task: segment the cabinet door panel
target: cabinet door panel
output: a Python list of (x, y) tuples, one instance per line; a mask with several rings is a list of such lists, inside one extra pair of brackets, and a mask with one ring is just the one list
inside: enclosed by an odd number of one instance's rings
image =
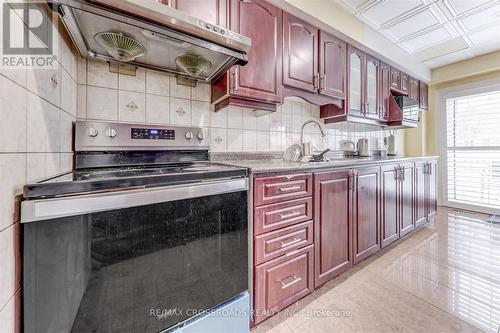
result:
[(379, 60), (372, 57), (368, 56), (366, 57), (365, 80), (365, 115), (370, 118), (377, 119), (379, 118), (379, 110), (377, 109), (378, 101), (378, 91), (379, 89), (378, 85), (379, 67)]
[(402, 72), (401, 73), (400, 80), (401, 78), (400, 89), (401, 91), (407, 93), (409, 92), (409, 85), (408, 87), (409, 82), (409, 78), (407, 74)]
[(363, 76), (364, 74), (363, 67), (364, 69), (364, 54), (360, 51), (354, 48), (355, 47), (348, 46), (348, 67), (349, 75), (348, 73), (349, 96), (347, 106), (348, 104), (348, 113), (352, 115), (356, 115), (361, 116), (364, 110), (363, 106), (364, 102)]
[(428, 218), (432, 217), (437, 211), (437, 162), (435, 161), (430, 162), (430, 165), (428, 171), (428, 197), (427, 202), (428, 208), (427, 212)]
[(419, 100), (420, 108), (426, 110), (428, 110), (428, 88), (427, 84), (421, 81), (419, 83), (420, 92), (419, 95)]
[(402, 169), (403, 168), (401, 184), (401, 204), (400, 209), (401, 213), (400, 232), (400, 236), (406, 235), (410, 232), (415, 228), (414, 217), (414, 168), (413, 164), (406, 164), (402, 165)]
[(343, 41), (336, 38), (322, 31), (320, 33), (320, 61), (319, 65), (320, 77), (320, 94), (343, 99), (346, 97), (346, 52), (347, 44)]
[(389, 65), (380, 61), (380, 79), (379, 88), (380, 86), (379, 93), (379, 105), (381, 117), (385, 120), (387, 120), (389, 116), (389, 104), (391, 96), (390, 90), (391, 84), (391, 69)]
[(391, 67), (391, 88), (393, 89), (400, 90), (401, 88), (401, 73), (398, 69)]
[(318, 71), (318, 56), (317, 52), (318, 48), (317, 42), (318, 36), (318, 29), (283, 11), (284, 42), (283, 63), (283, 83), (288, 86), (308, 91), (315, 92), (318, 88), (316, 83)]
[(262, 0), (233, 0), (231, 7), (231, 30), (252, 38), (252, 47), (248, 54), (248, 63), (244, 66), (235, 66), (231, 71), (231, 81), (233, 95), (241, 96), (264, 101), (281, 102), (282, 60), (282, 11)]
[(424, 162), (419, 162), (415, 164), (415, 217), (416, 215), (415, 222), (416, 227), (420, 226), (426, 223), (427, 219), (427, 195), (426, 191), (427, 185), (426, 175), (425, 171), (426, 167)]
[(379, 234), (380, 222), (379, 206), (380, 184), (380, 167), (375, 167), (358, 170), (356, 176), (356, 186), (354, 194), (354, 212), (353, 216), (354, 262), (355, 264), (376, 252), (380, 249), (380, 238)]
[(419, 81), (416, 79), (412, 77), (409, 77), (409, 82), (408, 97), (418, 101), (419, 99)]
[(351, 236), (351, 205), (352, 199), (350, 187), (351, 181), (350, 171), (340, 171), (328, 173), (320, 174), (315, 174), (315, 201), (316, 199), (315, 211), (315, 288), (345, 271), (352, 266), (352, 258), (351, 251), (352, 247)]
[(187, 13), (206, 22), (224, 27), (227, 27), (227, 0), (167, 0), (167, 2), (170, 2), (170, 5), (179, 10)]
[(382, 248), (399, 239), (399, 196), (398, 185), (399, 187), (398, 173), (395, 166), (387, 166), (382, 168), (382, 196), (381, 200), (382, 220), (381, 234), (382, 244)]

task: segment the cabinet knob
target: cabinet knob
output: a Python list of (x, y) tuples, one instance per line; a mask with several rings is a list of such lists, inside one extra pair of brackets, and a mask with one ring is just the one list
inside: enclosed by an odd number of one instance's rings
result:
[(117, 132), (114, 128), (108, 127), (106, 130), (106, 136), (111, 137), (109, 138), (113, 138), (116, 137), (117, 133)]
[(202, 131), (198, 132), (197, 136), (198, 140), (202, 141), (204, 139), (204, 135)]
[(98, 134), (98, 133), (97, 129), (93, 128), (89, 128), (87, 134), (88, 132), (88, 136), (92, 137), (96, 137)]
[(187, 131), (189, 132), (186, 132), (185, 136), (187, 140), (192, 140), (193, 136), (193, 133), (191, 131)]

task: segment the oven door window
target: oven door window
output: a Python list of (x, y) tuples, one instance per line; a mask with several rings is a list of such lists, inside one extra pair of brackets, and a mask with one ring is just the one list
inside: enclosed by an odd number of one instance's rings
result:
[(226, 194), (164, 203), (24, 224), (24, 258), (25, 328), (27, 332), (109, 332), (113, 331), (156, 332), (167, 329), (201, 312), (212, 308), (234, 297), (248, 289), (248, 274), (247, 195), (245, 191)]

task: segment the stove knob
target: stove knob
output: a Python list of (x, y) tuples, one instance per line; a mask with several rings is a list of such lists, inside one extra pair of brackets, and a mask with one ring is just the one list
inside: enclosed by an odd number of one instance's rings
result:
[(204, 139), (204, 135), (202, 131), (198, 132), (197, 136), (198, 140), (202, 141)]
[(117, 133), (115, 129), (110, 127), (106, 129), (106, 136), (111, 137), (109, 138), (113, 138), (116, 137)]
[(88, 131), (88, 136), (92, 137), (96, 137), (98, 134), (98, 133), (97, 129), (93, 128), (89, 128)]
[(187, 131), (185, 136), (187, 140), (191, 140), (193, 137), (193, 133), (191, 131)]

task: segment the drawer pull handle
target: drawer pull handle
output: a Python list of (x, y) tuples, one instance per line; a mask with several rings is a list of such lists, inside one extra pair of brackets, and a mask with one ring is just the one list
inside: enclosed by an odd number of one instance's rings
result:
[(294, 237), (290, 239), (292, 240), (288, 242), (286, 242), (280, 241), (281, 245), (281, 249), (282, 248), (293, 245), (294, 244), (301, 242), (303, 240)]
[(293, 212), (286, 214), (279, 214), (280, 219), (285, 219), (297, 216), (301, 214), (301, 212), (299, 211), (293, 211)]
[(301, 186), (292, 186), (288, 187), (281, 187), (279, 188), (281, 192), (286, 192), (300, 190), (301, 188)]
[(296, 277), (295, 275), (291, 275), (291, 276), (293, 279), (292, 281), (288, 283), (284, 283), (282, 279), (280, 282), (282, 286), (280, 287), (283, 289), (285, 289), (297, 283), (303, 279), (300, 277)]

